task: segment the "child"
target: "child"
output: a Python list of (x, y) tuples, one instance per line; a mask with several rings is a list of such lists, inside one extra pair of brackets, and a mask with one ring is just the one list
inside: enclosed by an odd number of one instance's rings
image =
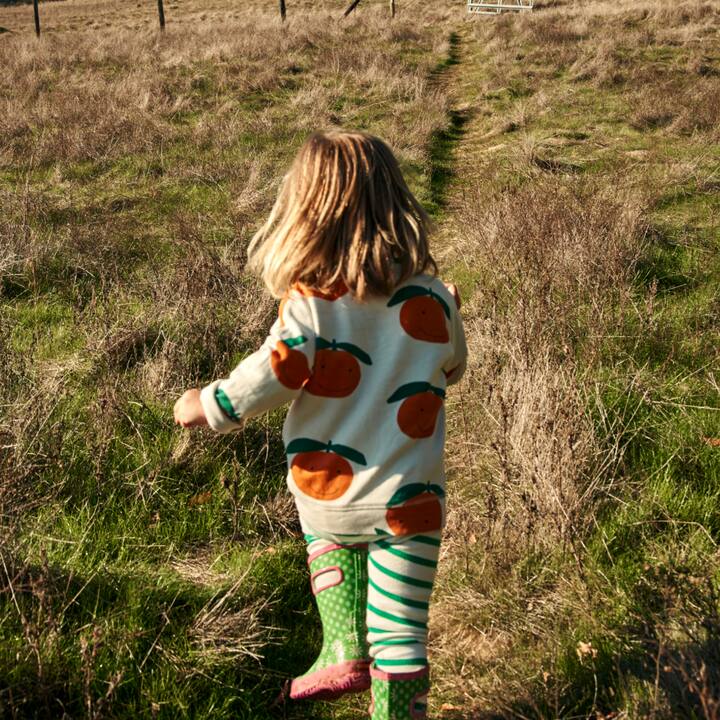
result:
[(323, 647), (314, 665), (290, 685), (292, 699), (329, 699), (372, 687), (372, 720), (425, 718), (429, 683), (426, 647), (428, 609), (444, 521), (444, 402), (446, 386), (461, 379), (467, 352), (455, 291), (435, 278), (436, 267), (427, 247), (428, 216), (408, 189), (393, 154), (381, 140), (360, 132), (315, 133), (302, 147), (284, 181), (270, 217), (249, 246), (250, 263), (280, 302), (279, 317), (262, 347), (239, 364), (227, 378), (185, 393), (175, 404), (175, 421), (185, 427), (204, 424), (221, 433), (239, 429), (244, 420), (291, 401), (283, 432), (289, 464), (288, 487), (294, 495), (307, 542), (311, 581), (323, 626)]

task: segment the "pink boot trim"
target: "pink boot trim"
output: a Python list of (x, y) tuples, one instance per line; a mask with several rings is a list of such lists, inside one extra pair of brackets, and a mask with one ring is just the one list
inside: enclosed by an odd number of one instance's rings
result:
[(339, 697), (347, 693), (360, 692), (370, 688), (369, 660), (353, 660), (330, 666), (293, 680), (290, 689), (290, 698), (294, 700), (308, 699), (331, 700)]

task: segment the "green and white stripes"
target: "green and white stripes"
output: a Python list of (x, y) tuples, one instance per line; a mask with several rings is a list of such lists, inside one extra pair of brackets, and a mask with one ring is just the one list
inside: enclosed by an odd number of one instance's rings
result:
[(417, 671), (427, 666), (426, 643), (429, 602), (437, 565), (440, 542), (440, 532), (400, 538), (381, 539), (369, 544), (367, 621), (368, 625), (368, 640), (375, 667), (388, 673), (405, 673)]

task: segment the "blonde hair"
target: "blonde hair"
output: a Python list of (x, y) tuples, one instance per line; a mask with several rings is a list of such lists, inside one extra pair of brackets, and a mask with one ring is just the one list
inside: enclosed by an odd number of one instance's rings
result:
[(438, 270), (428, 248), (429, 218), (406, 184), (393, 153), (383, 141), (367, 133), (332, 131), (313, 134), (302, 146), (283, 181), (276, 201), (267, 221), (254, 237), (248, 249), (250, 267), (260, 274), (273, 295), (279, 298), (298, 282), (322, 292), (344, 285), (359, 301), (371, 296), (390, 295), (397, 286), (414, 275), (430, 270), (435, 274)]

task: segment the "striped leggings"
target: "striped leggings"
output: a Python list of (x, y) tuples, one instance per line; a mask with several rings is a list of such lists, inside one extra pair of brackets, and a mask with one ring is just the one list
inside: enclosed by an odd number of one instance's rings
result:
[[(404, 673), (417, 671), (427, 666), (427, 626), (430, 597), (437, 566), (441, 532), (395, 537), (381, 537), (352, 545), (362, 551), (367, 550), (367, 574), (368, 588), (366, 622), (370, 655), (376, 667), (388, 673)], [(308, 545), (308, 554), (312, 555), (336, 543), (313, 535), (305, 535)]]

